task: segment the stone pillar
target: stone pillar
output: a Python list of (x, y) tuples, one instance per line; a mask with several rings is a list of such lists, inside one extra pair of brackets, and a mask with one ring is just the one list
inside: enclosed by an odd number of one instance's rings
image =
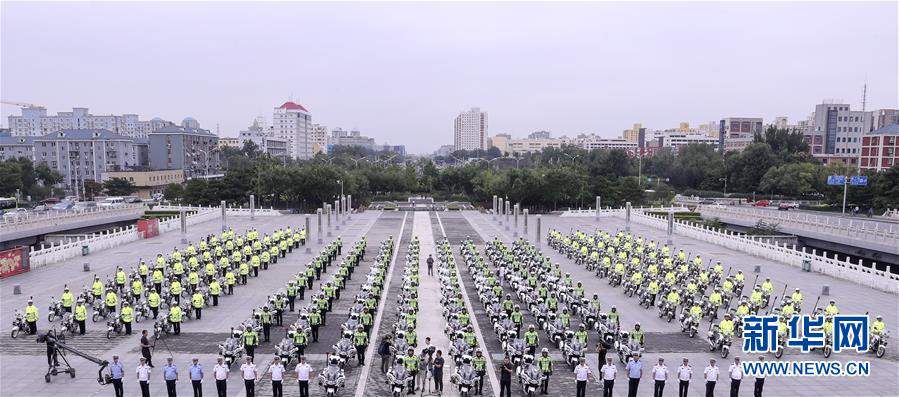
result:
[(255, 220), (255, 195), (251, 194), (249, 198), (249, 200), (250, 216), (251, 220)]
[(351, 219), (352, 209), (353, 209), (352, 204), (352, 197), (351, 195), (347, 195), (347, 204), (348, 210), (347, 215), (348, 213), (348, 219)]
[(597, 220), (599, 219), (601, 210), (601, 196), (596, 196), (596, 216)]
[(541, 215), (537, 215), (536, 218), (536, 226), (535, 241), (538, 246), (541, 244), (541, 224), (542, 222)]
[(334, 215), (335, 228), (336, 230), (340, 230), (339, 220), (340, 214), (340, 204), (341, 200), (339, 197), (338, 199), (334, 201)]
[(187, 219), (186, 210), (182, 208), (180, 211), (180, 215), (181, 237), (181, 243), (183, 244), (187, 244)]
[(497, 209), (497, 199), (498, 199), (496, 195), (493, 195), (492, 202), (492, 208), (493, 218), (496, 219)]
[(332, 209), (331, 204), (326, 204), (325, 210), (328, 216), (327, 217), (327, 230), (328, 228), (327, 236), (330, 237), (332, 236), (331, 231), (331, 217)]
[(523, 209), (523, 230), (526, 237), (528, 233), (528, 218), (529, 210), (527, 209)]
[(626, 202), (626, 229), (629, 233), (630, 229), (630, 225), (631, 211), (632, 207), (631, 202)]
[(514, 236), (518, 238), (518, 217), (520, 209), (520, 204), (515, 204), (513, 209), (514, 215), (513, 213), (514, 221)]
[(323, 208), (318, 208), (320, 209), (316, 209), (316, 211), (318, 222), (317, 221), (318, 226), (317, 235), (317, 240), (318, 244), (322, 244), (323, 243), (322, 234), (322, 218)]
[(221, 208), (221, 213), (222, 225), (221, 230), (226, 232), (227, 228), (227, 220), (226, 213), (227, 209), (225, 200), (222, 200), (220, 204)]
[(306, 244), (306, 253), (311, 253), (311, 239), (312, 237), (310, 227), (310, 216), (311, 215), (307, 214), (304, 216), (305, 220), (305, 224)]
[(671, 246), (672, 244), (672, 240), (674, 225), (674, 216), (673, 212), (669, 211), (667, 215), (667, 245)]
[(501, 224), (503, 221), (503, 213), (504, 207), (503, 198), (498, 198), (498, 210), (499, 220)]

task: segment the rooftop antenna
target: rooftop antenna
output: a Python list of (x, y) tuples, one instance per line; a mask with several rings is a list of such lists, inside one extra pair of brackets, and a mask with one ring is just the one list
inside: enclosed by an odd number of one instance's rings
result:
[(866, 80), (863, 86), (863, 95), (861, 104), (862, 109), (860, 109), (864, 112), (866, 109), (866, 97), (867, 85)]

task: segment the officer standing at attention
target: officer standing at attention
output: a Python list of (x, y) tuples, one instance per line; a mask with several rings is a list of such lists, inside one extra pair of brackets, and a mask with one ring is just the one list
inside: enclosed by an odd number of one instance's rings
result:
[(32, 297), (29, 297), (25, 311), (25, 320), (28, 327), (28, 334), (32, 335), (36, 334), (37, 330), (37, 321), (39, 314), (37, 307), (33, 303)]

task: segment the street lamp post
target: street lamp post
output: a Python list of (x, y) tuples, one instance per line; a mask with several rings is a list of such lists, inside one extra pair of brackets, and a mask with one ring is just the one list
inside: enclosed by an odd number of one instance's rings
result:
[(724, 182), (724, 188), (723, 193), (726, 198), (727, 196), (727, 177), (725, 177), (717, 179)]

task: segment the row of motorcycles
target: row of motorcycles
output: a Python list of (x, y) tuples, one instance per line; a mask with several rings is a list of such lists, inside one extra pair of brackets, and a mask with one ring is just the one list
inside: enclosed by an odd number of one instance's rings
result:
[(386, 374), (387, 382), (390, 386), (392, 395), (396, 397), (402, 395), (405, 389), (409, 394), (414, 393), (416, 386), (416, 379), (419, 373), (421, 362), (421, 358), (414, 353), (417, 343), (416, 325), (419, 308), (418, 303), (418, 289), (420, 282), (420, 240), (416, 235), (410, 243), (404, 261), (401, 290), (396, 300), (397, 308), (396, 318), (392, 329), (394, 336), (391, 346), (392, 364)]
[[(766, 309), (780, 317), (781, 331), (785, 330), (790, 317), (801, 312), (803, 297), (798, 287), (792, 295), (786, 295), (786, 286), (779, 303), (771, 304), (773, 286), (769, 277), (762, 284), (755, 283), (748, 297), (742, 294), (746, 276), (740, 271), (732, 275), (730, 269), (725, 273), (720, 262), (703, 266), (703, 259), (698, 255), (691, 261), (682, 249), (674, 255), (667, 245), (657, 248), (655, 243), (619, 231), (613, 235), (603, 231), (591, 235), (578, 231), (566, 235), (551, 229), (548, 239), (549, 245), (602, 278), (608, 278), (610, 286), (621, 287), (624, 294), (638, 297), (638, 304), (646, 308), (658, 306), (658, 316), (670, 322), (675, 318), (679, 319), (681, 330), (692, 338), (697, 334), (701, 319), (706, 318), (710, 323), (708, 341), (710, 351), (718, 351), (724, 358), (729, 354), (733, 338), (742, 336), (744, 316), (760, 313)], [(786, 345), (786, 332), (780, 332), (776, 356), (780, 358)], [(874, 335), (872, 342), (886, 343), (887, 333)], [(839, 313), (832, 301), (825, 314)], [(724, 309), (724, 319), (718, 324), (713, 323)], [(816, 303), (813, 314), (821, 311)], [(824, 353), (829, 356), (826, 347)]]
[(443, 308), (443, 316), (446, 323), (444, 331), (451, 344), (448, 354), (454, 363), (454, 370), (450, 378), (450, 382), (456, 385), (460, 396), (465, 397), (472, 395), (474, 390), (479, 389), (482, 376), (473, 365), (473, 359), (476, 351), (480, 351), (477, 340), (474, 334), (470, 315), (465, 303), (464, 297), (460, 287), (460, 277), (449, 241), (445, 239), (437, 243), (437, 276), (439, 280), (441, 289), (441, 304)]
[[(529, 331), (525, 336), (532, 338), (531, 344), (527, 344), (519, 332), (523, 322), (523, 316), (520, 305), (513, 305), (510, 294), (506, 294), (506, 299), (501, 306), (500, 301), (503, 297), (503, 288), (498, 278), (504, 278), (503, 283), (507, 283), (515, 291), (519, 302), (525, 303), (543, 330), (556, 334), (552, 327), (561, 325), (553, 320), (554, 315), (548, 315), (549, 307), (541, 306), (539, 297), (526, 296), (526, 292), (522, 289), (521, 276), (510, 269), (491, 271), (471, 239), (467, 238), (462, 244), (460, 254), (464, 259), (478, 291), (478, 298), (485, 306), (497, 337), (500, 341), (504, 351), (514, 366), (517, 381), (526, 395), (532, 396), (538, 393), (541, 385), (549, 374), (541, 371), (535, 363), (538, 338), (533, 324), (529, 326)], [(498, 245), (498, 239), (487, 243), (486, 253), (496, 267), (505, 266), (500, 257)], [(555, 339), (549, 334), (547, 335), (561, 350), (583, 355), (583, 349), (574, 342), (569, 344), (562, 339)], [(574, 357), (566, 356), (567, 360)]]
[[(192, 243), (182, 252), (175, 248), (168, 258), (158, 255), (152, 277), (150, 267), (142, 260), (137, 270), (132, 267), (127, 274), (121, 266), (103, 282), (96, 274), (91, 287), (85, 286), (75, 298), (66, 286), (61, 299), (50, 296), (47, 319), (51, 323), (59, 319), (61, 332), (75, 335), (78, 329), (73, 313), (64, 307), (63, 300), (73, 303), (90, 305), (92, 322), (107, 321), (107, 339), (123, 333), (125, 328), (120, 308), (113, 312), (109, 308), (127, 305), (131, 308), (131, 319), (134, 324), (153, 317), (151, 299), (164, 318), (153, 325), (157, 337), (159, 331), (172, 330), (168, 315), (172, 307), (179, 306), (182, 316), (192, 319), (197, 304), (191, 299), (197, 292), (203, 298), (201, 307), (209, 306), (211, 302), (210, 284), (213, 279), (217, 281), (220, 294), (226, 284), (225, 273), (232, 267), (216, 269), (214, 263), (228, 257), (238, 260), (248, 260), (262, 253), (274, 263), (279, 255), (283, 256), (304, 241), (305, 231), (299, 230), (295, 232), (290, 227), (276, 230), (271, 237), (266, 234), (260, 241), (259, 232), (251, 229), (243, 235), (236, 235), (232, 228), (220, 234), (207, 236), (199, 241), (200, 251)], [(205, 277), (200, 277), (201, 267), (199, 257), (206, 261)], [(20, 329), (18, 315), (13, 328)], [(157, 296), (151, 298), (151, 290), (157, 291)], [(186, 259), (188, 270), (183, 266)]]

